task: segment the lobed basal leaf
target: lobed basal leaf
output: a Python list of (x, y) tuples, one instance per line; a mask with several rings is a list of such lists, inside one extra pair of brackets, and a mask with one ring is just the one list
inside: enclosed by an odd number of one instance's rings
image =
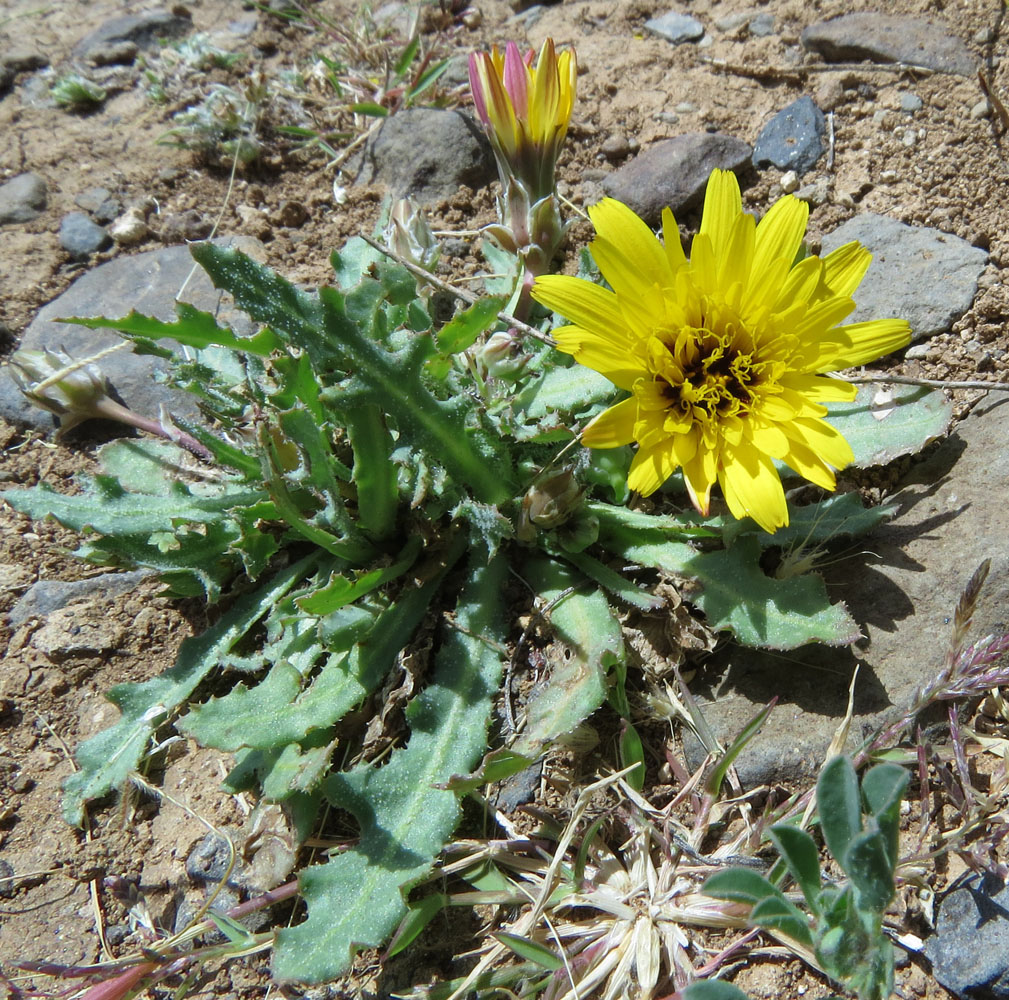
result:
[(305, 923), (279, 933), (273, 967), (278, 978), (315, 981), (333, 978), (347, 969), (357, 948), (379, 946), (390, 937), (408, 910), (403, 892), (427, 871), (458, 822), (459, 806), (455, 793), (436, 788), (456, 774), (470, 773), (485, 750), (490, 713), (503, 670), (499, 649), (504, 637), (502, 598), (506, 567), (500, 556), (489, 563), (475, 555), (468, 572), (468, 582), (455, 609), (459, 630), (446, 626), (432, 684), (407, 707), (406, 716), (412, 732), (407, 746), (394, 752), (385, 766), (361, 765), (350, 772), (332, 775), (323, 785), (325, 795), (334, 806), (350, 811), (361, 825), (358, 844), (323, 865), (308, 868), (301, 877), (302, 891), (310, 911)]

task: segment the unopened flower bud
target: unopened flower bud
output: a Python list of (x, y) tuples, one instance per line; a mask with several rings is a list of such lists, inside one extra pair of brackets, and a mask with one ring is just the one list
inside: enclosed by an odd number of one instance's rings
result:
[(563, 524), (579, 506), (584, 491), (575, 479), (571, 469), (565, 469), (541, 479), (532, 486), (523, 497), (518, 533), (519, 540), (528, 541), (535, 537), (537, 527), (550, 529)]
[(440, 247), (424, 215), (410, 199), (403, 198), (396, 201), (391, 211), (385, 234), (386, 243), (395, 252), (412, 263), (429, 271), (433, 269), (440, 255)]
[(60, 417), (63, 430), (84, 420), (98, 415), (99, 404), (108, 398), (106, 380), (97, 366), (91, 363), (78, 364), (65, 351), (46, 348), (42, 350), (21, 349), (15, 352), (9, 361), (12, 376), (22, 393), (35, 405)]
[(490, 336), (479, 352), (479, 360), (489, 376), (508, 381), (519, 378), (531, 356), (521, 352), (521, 344), (511, 331), (499, 331)]

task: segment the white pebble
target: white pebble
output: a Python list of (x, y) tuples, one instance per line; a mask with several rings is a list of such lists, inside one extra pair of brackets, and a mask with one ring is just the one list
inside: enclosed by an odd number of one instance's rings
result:
[(986, 118), (991, 114), (991, 106), (986, 97), (974, 104), (970, 111), (970, 117), (976, 120)]
[(108, 229), (108, 233), (117, 244), (124, 246), (133, 246), (143, 241), (150, 233), (142, 211), (137, 208), (130, 208), (113, 222)]
[(880, 181), (883, 183), (891, 183), (897, 180), (897, 172), (891, 169), (888, 169), (881, 172), (880, 177)]
[(790, 194), (796, 191), (799, 185), (797, 174), (794, 170), (790, 170), (783, 174), (780, 180), (780, 185), (783, 192)]
[(908, 129), (904, 134), (902, 140), (903, 145), (909, 148), (914, 146), (918, 140), (918, 136), (916, 132), (910, 129)]

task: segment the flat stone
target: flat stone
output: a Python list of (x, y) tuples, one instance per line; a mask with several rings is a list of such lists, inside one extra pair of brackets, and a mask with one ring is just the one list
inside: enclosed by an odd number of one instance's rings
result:
[(932, 966), (932, 972), (938, 982), (961, 1000), (976, 1000), (980, 997), (991, 998), (1009, 998), (1009, 889), (993, 876), (983, 878), (975, 873), (966, 879), (961, 885), (945, 895), (939, 905), (935, 934), (926, 941), (924, 951)]
[(91, 215), (98, 222), (102, 224), (108, 223), (117, 217), (122, 211), (122, 203), (112, 195), (110, 191), (103, 187), (97, 186), (86, 189), (75, 196), (74, 202), (80, 208)]
[(63, 581), (41, 580), (32, 585), (15, 604), (8, 615), (10, 625), (15, 627), (33, 618), (44, 618), (53, 612), (69, 605), (96, 596), (102, 598), (121, 596), (132, 591), (144, 580), (155, 575), (152, 570), (142, 569), (123, 573), (106, 573), (80, 581)]
[(78, 59), (89, 59), (93, 50), (101, 51), (123, 42), (130, 42), (142, 48), (156, 48), (161, 39), (182, 37), (192, 29), (192, 22), (188, 14), (184, 16), (169, 10), (157, 9), (134, 15), (123, 15), (111, 18), (77, 42), (73, 49), (73, 56)]
[(799, 177), (809, 171), (824, 152), (822, 139), (826, 128), (824, 115), (816, 106), (811, 97), (807, 95), (799, 98), (771, 118), (761, 131), (754, 148), (752, 159), (755, 166), (761, 168), (772, 165), (782, 170), (793, 170)]
[(627, 204), (651, 226), (659, 224), (663, 207), (670, 206), (675, 214), (690, 210), (701, 202), (711, 171), (716, 168), (739, 170), (749, 161), (752, 151), (748, 144), (732, 136), (719, 133), (688, 133), (656, 143), (604, 179), (602, 186), (607, 194)]
[[(247, 316), (236, 309), (230, 297), (215, 289), (202, 268), (193, 269), (193, 260), (187, 246), (176, 246), (117, 258), (85, 272), (66, 292), (43, 307), (23, 335), (19, 346), (36, 350), (47, 346), (65, 349), (74, 358), (84, 358), (123, 341), (114, 331), (90, 329), (58, 322), (60, 317), (125, 316), (132, 310), (167, 321), (175, 320), (175, 294), (184, 287), (183, 300), (213, 315), (243, 336), (255, 332)], [(174, 415), (191, 421), (200, 418), (193, 396), (154, 382), (154, 373), (166, 370), (164, 360), (134, 354), (128, 347), (102, 358), (99, 366), (127, 406), (146, 416), (156, 417), (162, 404)], [(30, 405), (10, 377), (5, 367), (0, 370), (0, 417), (17, 426), (46, 431), (53, 429), (53, 415)], [(232, 246), (254, 257), (262, 253), (262, 243), (249, 237), (237, 236), (214, 240), (219, 245)]]
[(62, 219), (59, 232), (60, 245), (76, 260), (86, 260), (90, 255), (111, 245), (111, 238), (104, 228), (94, 222), (85, 213), (73, 212), (68, 214)]
[[(893, 719), (910, 701), (916, 689), (934, 677), (942, 667), (954, 609), (969, 578), (984, 559), (992, 558), (991, 570), (976, 611), (968, 642), (1005, 630), (1006, 608), (1009, 604), (1009, 558), (996, 541), (1009, 535), (1009, 507), (1003, 497), (1009, 476), (1009, 408), (990, 396), (901, 481), (894, 493), (902, 498), (899, 516), (856, 544), (859, 551), (823, 570), (831, 598), (844, 601), (866, 638), (847, 648), (809, 646), (781, 655), (731, 646), (708, 660), (690, 686), (717, 738), (727, 746), (751, 718), (776, 695), (780, 700), (757, 736), (735, 762), (745, 787), (786, 779), (807, 780), (817, 775), (832, 737), (844, 715), (853, 669), (859, 667), (848, 747), (852, 751), (880, 725)], [(697, 766), (705, 757), (696, 742), (686, 741), (688, 766)]]
[(977, 71), (977, 60), (963, 41), (950, 33), (945, 23), (902, 15), (891, 15), (874, 12), (858, 12), (815, 23), (802, 30), (801, 39), (802, 47), (820, 54), (828, 63), (867, 60), (878, 63), (898, 62), (966, 76), (972, 76)]
[(366, 146), (358, 180), (363, 183), (382, 183), (389, 188), (394, 197), (410, 197), (422, 205), (454, 196), (462, 185), (477, 189), (489, 183), (497, 176), (490, 144), (476, 122), (469, 116), (459, 111), (428, 108), (411, 108), (387, 118)]
[(953, 235), (929, 228), (912, 227), (885, 216), (865, 214), (854, 217), (824, 238), (822, 244), (824, 254), (852, 240), (858, 240), (873, 253), (873, 263), (854, 295), (857, 309), (845, 322), (854, 322), (896, 315), (909, 321), (915, 342), (945, 331), (970, 307), (977, 292), (977, 282), (988, 261), (988, 253)]
[(49, 63), (47, 58), (33, 50), (21, 47), (10, 47), (0, 51), (0, 96), (10, 89), (18, 73), (47, 66)]
[(694, 18), (676, 11), (671, 11), (645, 22), (645, 28), (653, 33), (662, 37), (675, 44), (681, 44), (685, 42), (696, 41), (703, 37), (705, 30), (703, 24)]
[(899, 98), (899, 102), (901, 110), (908, 113), (913, 113), (919, 111), (923, 106), (923, 101), (918, 95), (911, 93), (902, 93)]
[(37, 218), (47, 207), (47, 185), (44, 179), (37, 174), (28, 172), (18, 175), (0, 186), (0, 225), (26, 222)]
[(775, 16), (767, 12), (761, 12), (754, 17), (748, 24), (750, 34), (756, 37), (767, 37), (775, 33)]
[(714, 25), (717, 30), (724, 32), (730, 32), (735, 31), (747, 24), (756, 16), (756, 12), (752, 10), (745, 10), (727, 14), (714, 20)]

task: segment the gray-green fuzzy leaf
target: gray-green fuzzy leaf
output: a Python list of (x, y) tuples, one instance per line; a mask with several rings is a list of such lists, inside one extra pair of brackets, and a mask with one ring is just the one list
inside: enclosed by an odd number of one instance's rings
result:
[(470, 772), (483, 754), (492, 704), (500, 681), (502, 662), (496, 646), (504, 640), (502, 597), (505, 579), (505, 561), (474, 558), (467, 586), (456, 608), (456, 620), (464, 631), (446, 628), (432, 684), (407, 707), (411, 736), (406, 748), (395, 751), (385, 766), (361, 766), (348, 773), (331, 776), (324, 784), (325, 794), (335, 806), (351, 811), (361, 826), (359, 844), (323, 865), (309, 867), (302, 876), (302, 890), (309, 909), (308, 919), (297, 927), (279, 932), (273, 970), (280, 978), (314, 982), (335, 977), (346, 969), (358, 947), (377, 947), (389, 938), (407, 912), (403, 892), (427, 871), (458, 822), (459, 806), (455, 794), (435, 788), (453, 776)]

